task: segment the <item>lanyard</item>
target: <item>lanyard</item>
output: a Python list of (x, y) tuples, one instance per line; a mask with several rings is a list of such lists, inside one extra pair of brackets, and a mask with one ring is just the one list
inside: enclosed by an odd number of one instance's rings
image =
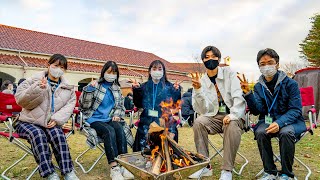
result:
[[(273, 100), (273, 101), (270, 107), (269, 106), (267, 98), (265, 92), (264, 88), (266, 88), (262, 86), (262, 89), (266, 103), (268, 110), (268, 114), (270, 115), (271, 110), (274, 105), (276, 100), (279, 94), (280, 90), (280, 89), (278, 91), (274, 99)], [(280, 88), (281, 86), (282, 82), (280, 82)]]
[[(58, 86), (59, 86), (60, 82), (60, 80), (59, 80), (57, 85), (54, 86), (57, 86), (53, 89), (52, 94), (51, 108), (51, 112), (54, 113), (54, 93)], [(48, 77), (48, 82), (51, 87), (51, 82), (49, 78)]]
[(156, 84), (156, 90), (154, 90), (154, 85), (155, 85), (153, 82), (153, 95), (152, 93), (153, 97), (153, 105), (152, 103), (153, 107), (153, 111), (154, 110), (155, 104), (157, 93), (158, 84)]

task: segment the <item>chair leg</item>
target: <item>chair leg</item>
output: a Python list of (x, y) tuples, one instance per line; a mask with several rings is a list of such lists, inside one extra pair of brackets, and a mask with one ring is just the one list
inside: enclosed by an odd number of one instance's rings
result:
[(310, 176), (312, 173), (310, 168), (304, 163), (299, 159), (295, 157), (293, 158), (300, 163), (308, 172), (306, 176), (305, 175), (305, 180), (308, 180)]
[[(241, 167), (239, 171), (238, 171), (234, 168), (233, 167), (233, 172), (238, 175), (241, 175), (243, 171), (243, 170), (248, 163), (249, 162), (247, 158), (243, 155), (241, 153), (237, 152), (237, 153), (245, 162)], [(221, 153), (223, 150), (223, 148), (219, 149), (216, 147), (215, 147), (213, 143), (209, 140), (208, 142), (212, 148), (217, 152), (211, 156), (210, 155), (210, 159), (209, 157), (210, 161), (215, 157), (218, 155), (221, 157), (223, 157), (223, 154)]]
[(15, 166), (23, 160), (28, 154), (29, 153), (25, 153), (21, 158), (16, 161), (4, 171), (3, 172), (1, 175), (1, 177), (5, 179), (6, 180), (10, 180), (10, 178), (6, 176), (6, 173)]
[(79, 161), (80, 158), (90, 150), (92, 149), (90, 148), (87, 149), (79, 155), (75, 160), (76, 164), (77, 163), (84, 173), (87, 173), (91, 171), (102, 157), (104, 157), (102, 156), (106, 154), (105, 153), (104, 149), (100, 146), (102, 145), (97, 145), (97, 147), (101, 152), (101, 153), (97, 159), (95, 161), (90, 167), (87, 171)]

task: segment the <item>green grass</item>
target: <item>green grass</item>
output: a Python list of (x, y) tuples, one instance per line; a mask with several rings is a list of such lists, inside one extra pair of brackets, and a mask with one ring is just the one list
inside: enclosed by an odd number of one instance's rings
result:
[[(300, 142), (296, 145), (296, 156), (306, 163), (312, 169), (312, 175), (310, 179), (320, 179), (320, 135), (320, 128), (316, 130), (313, 136), (309, 134)], [(239, 152), (243, 154), (249, 160), (249, 164), (245, 168), (241, 176), (233, 175), (234, 179), (255, 179), (255, 175), (259, 172), (262, 167), (262, 163), (260, 159), (259, 153), (256, 142), (253, 139), (253, 132), (243, 133)], [(9, 143), (7, 139), (0, 138), (0, 172), (2, 173), (7, 166), (11, 164), (17, 159), (23, 155), (23, 151), (12, 144)], [(96, 167), (88, 174), (83, 174), (81, 170), (76, 164), (75, 167), (77, 173), (81, 179), (109, 179), (109, 169), (106, 157), (103, 157)], [(14, 179), (23, 179), (37, 166), (33, 158), (29, 156), (18, 167), (13, 169), (9, 175)], [(83, 151), (88, 147), (85, 142), (86, 138), (77, 131), (76, 134), (71, 136), (68, 140), (72, 158), (74, 159)], [(191, 128), (185, 127), (179, 129), (179, 144), (185, 148), (192, 151), (196, 151), (193, 139), (193, 132)], [(213, 177), (203, 178), (204, 179), (219, 179), (220, 174), (221, 158), (216, 156), (211, 162), (214, 172)], [(85, 159), (82, 160), (83, 164), (88, 165), (99, 155), (99, 150), (94, 150), (87, 154)], [(294, 167), (294, 171), (298, 179), (304, 179), (305, 172), (301, 166), (295, 162)], [(217, 135), (210, 135), (210, 139), (216, 146), (221, 147), (222, 143), (222, 139)], [(238, 168), (243, 161), (237, 157), (236, 164)], [(273, 141), (275, 152), (278, 152), (277, 142)], [(37, 172), (33, 179), (41, 179)], [(280, 168), (279, 164), (276, 165)], [(135, 133), (134, 129), (132, 133)], [(129, 152), (132, 152), (130, 148)], [(210, 151), (212, 154), (213, 150)]]

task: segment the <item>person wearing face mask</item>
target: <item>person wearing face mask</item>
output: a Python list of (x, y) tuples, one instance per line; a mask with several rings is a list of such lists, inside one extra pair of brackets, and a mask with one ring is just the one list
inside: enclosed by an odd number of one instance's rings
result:
[(98, 82), (92, 81), (89, 85), (84, 87), (79, 101), (80, 105), (80, 109), (83, 114), (84, 120), (95, 130), (97, 135), (103, 140), (108, 163), (111, 167), (110, 174), (111, 179), (115, 180), (130, 179), (134, 179), (134, 176), (124, 168), (119, 166), (119, 165), (115, 159), (118, 155), (127, 153), (127, 143), (125, 134), (122, 123), (124, 123), (123, 118), (125, 114), (124, 100), (121, 91), (119, 81), (119, 70), (117, 64), (113, 61), (108, 61), (101, 70), (101, 74)]
[[(254, 115), (259, 115), (259, 121), (254, 129), (255, 138), (257, 142), (265, 173), (260, 179), (263, 180), (273, 180), (278, 179), (285, 180), (294, 178), (294, 175), (292, 167), (294, 159), (295, 147), (295, 143), (300, 136), (301, 133), (305, 132), (306, 126), (302, 114), (302, 108), (300, 92), (297, 82), (287, 76), (285, 72), (279, 70), (279, 56), (274, 49), (267, 48), (258, 52), (257, 57), (257, 61), (261, 74), (258, 82), (254, 87), (254, 94), (249, 88), (248, 83), (245, 79), (245, 76), (242, 80), (239, 76), (244, 96), (251, 113)], [(280, 155), (282, 170), (278, 173), (276, 165), (274, 163), (271, 141), (272, 137), (279, 137)]]
[(52, 154), (49, 145), (50, 144), (62, 174), (66, 180), (78, 180), (78, 178), (74, 172), (74, 168), (69, 149), (64, 133), (61, 127), (64, 123), (66, 123), (72, 114), (76, 103), (76, 97), (74, 89), (74, 86), (68, 84), (63, 75), (67, 68), (67, 60), (62, 54), (55, 54), (49, 58), (48, 65), (48, 70), (38, 73), (22, 82), (18, 87), (15, 96), (17, 102), (22, 108), (18, 121), (16, 123), (15, 128), (20, 137), (27, 139), (31, 145), (33, 154), (39, 167), (40, 176), (52, 180), (59, 180), (59, 175), (55, 172), (55, 168), (52, 162)]
[[(133, 147), (133, 151), (139, 151), (144, 150), (147, 146), (147, 134), (149, 129), (149, 125), (153, 122), (160, 124), (159, 119), (162, 115), (160, 103), (164, 101), (170, 101), (171, 98), (175, 104), (181, 97), (181, 88), (178, 81), (173, 84), (167, 80), (166, 71), (164, 64), (159, 60), (155, 60), (150, 64), (149, 69), (149, 76), (148, 81), (140, 85), (140, 84), (133, 80), (133, 101), (135, 106), (139, 108), (143, 108), (143, 111), (140, 116), (140, 120), (135, 138), (135, 141)], [(174, 140), (178, 143), (178, 135), (177, 126), (176, 122), (172, 122), (169, 126), (169, 132), (174, 133)]]
[[(206, 72), (201, 79), (199, 73), (192, 74), (192, 83), (193, 87), (192, 102), (193, 109), (200, 115), (194, 122), (193, 128), (194, 134), (194, 141), (196, 146), (197, 152), (209, 158), (208, 139), (208, 134), (212, 134), (223, 133), (223, 155), (220, 180), (232, 180), (232, 170), (234, 167), (235, 158), (240, 144), (245, 115), (246, 104), (241, 91), (240, 85), (235, 72), (231, 71), (230, 67), (219, 67), (219, 63), (221, 59), (221, 54), (218, 48), (212, 46), (208, 46), (201, 52), (201, 57), (206, 68)], [(210, 164), (209, 166), (204, 168), (193, 174), (188, 178), (197, 179), (201, 176), (212, 176), (212, 169)]]

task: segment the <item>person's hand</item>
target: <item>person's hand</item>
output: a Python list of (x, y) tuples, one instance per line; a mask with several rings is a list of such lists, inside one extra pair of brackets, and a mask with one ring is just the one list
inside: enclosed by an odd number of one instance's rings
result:
[(47, 80), (44, 76), (40, 81), (39, 86), (41, 87), (39, 88), (46, 89), (47, 85)]
[(116, 122), (120, 121), (120, 117), (114, 116), (112, 119), (112, 121), (118, 121)]
[(244, 94), (247, 94), (250, 90), (249, 85), (246, 79), (244, 73), (243, 75), (243, 79), (241, 79), (241, 78), (238, 74), (237, 76), (240, 81), (241, 89), (242, 89)]
[(52, 120), (50, 120), (47, 125), (47, 128), (51, 128), (55, 126), (56, 126), (57, 122), (56, 124), (56, 121)]
[(176, 90), (178, 90), (180, 86), (180, 85), (183, 81), (184, 80), (180, 81), (177, 80), (174, 84), (175, 85), (173, 85)]
[(128, 82), (131, 83), (133, 88), (137, 88), (141, 86), (140, 85), (136, 80), (137, 79), (131, 80), (133, 79), (129, 79)]
[(8, 89), (12, 91), (14, 87), (13, 88), (13, 84), (8, 84)]
[(266, 133), (277, 133), (279, 130), (279, 125), (275, 122), (274, 122), (270, 124), (268, 128), (264, 129), (268, 132)]
[(223, 121), (223, 125), (225, 125), (225, 126), (229, 124), (231, 120), (229, 116), (228, 115), (224, 117)]
[(191, 72), (192, 80), (192, 85), (194, 88), (195, 89), (200, 89), (201, 88), (200, 77), (198, 72), (196, 72), (195, 75), (192, 73)]
[(92, 81), (90, 83), (91, 86), (94, 87), (96, 86), (97, 82), (97, 81), (92, 79)]

